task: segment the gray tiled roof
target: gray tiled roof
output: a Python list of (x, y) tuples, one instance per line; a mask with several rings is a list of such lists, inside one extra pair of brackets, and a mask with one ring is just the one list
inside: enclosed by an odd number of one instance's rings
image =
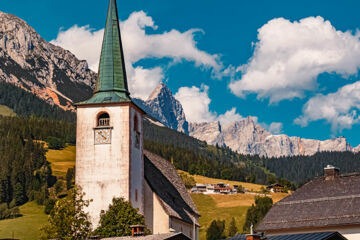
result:
[(158, 234), (142, 236), (133, 237), (131, 236), (119, 237), (107, 238), (101, 239), (104, 240), (135, 240), (133, 239), (140, 240), (181, 240), (179, 239), (184, 240), (186, 239), (191, 240), (183, 234), (181, 233), (166, 233), (164, 234)]
[[(266, 240), (345, 240), (347, 239), (337, 232), (319, 232), (315, 233), (297, 234), (282, 235), (280, 235), (265, 237), (262, 239)], [(246, 235), (235, 235), (234, 237), (227, 239), (230, 240), (246, 240)]]
[(280, 201), (273, 206), (257, 228), (257, 231), (265, 231), (300, 228), (305, 228), (326, 227), (344, 225), (360, 225), (360, 173), (342, 175), (332, 180), (327, 180), (323, 177), (316, 178), (300, 188), (291, 195)]
[(144, 158), (145, 178), (149, 185), (159, 198), (160, 202), (169, 216), (180, 219), (191, 224), (194, 223), (198, 225), (196, 217), (198, 217), (199, 213), (191, 197), (174, 167), (170, 162), (151, 152), (144, 150)]

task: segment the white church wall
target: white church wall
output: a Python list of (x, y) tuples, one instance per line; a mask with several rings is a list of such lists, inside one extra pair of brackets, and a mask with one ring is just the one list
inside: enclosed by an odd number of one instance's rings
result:
[[(194, 232), (194, 227), (193, 225), (177, 219), (175, 218), (171, 218), (171, 228), (172, 228), (177, 232), (181, 232), (185, 235), (192, 239), (196, 239), (197, 238), (193, 238)], [(195, 233), (196, 235), (196, 230)]]
[(169, 220), (170, 220), (168, 215), (163, 208), (158, 198), (154, 192), (153, 194), (153, 234), (169, 233), (170, 231)]
[[(131, 202), (134, 208), (138, 208), (140, 213), (144, 214), (144, 175), (143, 142), (142, 115), (137, 111), (133, 108), (130, 108), (130, 120), (131, 124), (130, 133), (131, 134), (130, 141), (130, 153), (131, 159), (130, 172), (131, 176), (130, 189), (131, 189), (130, 194)], [(135, 121), (135, 115), (137, 118), (137, 128), (134, 127)], [(138, 144), (136, 141), (137, 133), (140, 138)]]
[[(90, 204), (88, 211), (92, 222), (95, 228), (99, 220), (100, 210), (106, 210), (114, 197), (123, 197), (129, 201), (129, 192), (130, 186), (129, 179), (130, 163), (129, 165), (130, 148), (129, 127), (130, 111), (128, 106), (109, 106), (107, 107), (88, 107), (84, 108), (80, 107), (77, 110), (77, 138), (76, 161), (76, 184), (82, 187), (85, 194), (85, 198), (94, 200)], [(110, 116), (110, 126), (113, 127), (111, 135), (111, 144), (95, 145), (94, 127), (97, 127), (97, 115), (102, 112), (107, 112)]]
[(144, 186), (144, 213), (145, 223), (146, 227), (152, 231), (153, 233), (154, 212), (154, 207), (153, 209), (154, 203), (154, 199), (153, 192), (149, 185), (148, 185), (147, 181), (145, 181)]

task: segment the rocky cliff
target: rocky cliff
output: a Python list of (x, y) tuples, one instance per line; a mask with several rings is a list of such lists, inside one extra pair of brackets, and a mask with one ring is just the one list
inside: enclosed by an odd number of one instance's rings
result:
[(185, 114), (183, 110), (182, 106), (178, 100), (176, 100), (170, 90), (164, 83), (160, 83), (153, 91), (146, 101), (138, 99), (134, 99), (135, 102), (150, 115), (168, 127), (179, 131), (188, 134), (188, 123), (186, 120)]
[(233, 150), (243, 154), (258, 154), (262, 156), (271, 157), (302, 155), (312, 155), (318, 152), (325, 151), (351, 151), (355, 152), (359, 151), (360, 147), (352, 148), (344, 137), (335, 138), (323, 141), (310, 139), (304, 139), (297, 137), (290, 137), (286, 135), (273, 135), (264, 128), (258, 124), (250, 117), (249, 117), (242, 120), (226, 124), (222, 126), (220, 122), (204, 123), (198, 124), (190, 123), (189, 134), (194, 137), (207, 142), (209, 144), (215, 145), (215, 144), (228, 146)]
[(64, 109), (69, 110), (74, 109), (72, 104), (82, 100), (90, 96), (97, 75), (89, 69), (86, 61), (79, 60), (71, 53), (59, 47), (53, 45), (42, 39), (38, 33), (24, 21), (13, 15), (0, 12), (0, 81), (8, 82), (13, 84), (35, 94), (48, 102), (52, 105), (56, 105)]

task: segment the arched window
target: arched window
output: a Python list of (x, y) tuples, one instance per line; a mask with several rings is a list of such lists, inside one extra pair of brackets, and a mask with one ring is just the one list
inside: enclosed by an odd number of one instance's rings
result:
[(134, 119), (134, 123), (135, 139), (135, 146), (136, 148), (140, 148), (140, 138), (139, 123), (137, 115), (135, 113)]
[(138, 122), (138, 118), (137, 115), (135, 115), (134, 120), (134, 130), (135, 132), (139, 132)]
[(110, 126), (110, 117), (108, 113), (104, 113), (100, 114), (98, 118), (97, 125), (99, 127)]

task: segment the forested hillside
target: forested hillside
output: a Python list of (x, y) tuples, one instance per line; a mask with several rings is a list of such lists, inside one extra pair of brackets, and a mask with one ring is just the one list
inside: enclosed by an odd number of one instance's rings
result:
[(165, 127), (161, 127), (144, 120), (144, 127), (145, 148), (167, 159), (171, 159), (176, 167), (178, 169), (186, 171), (190, 173), (209, 177), (251, 182), (261, 184), (265, 184), (276, 181), (275, 175), (270, 173), (260, 166), (262, 162), (259, 156), (242, 155), (234, 152), (226, 147), (212, 146), (208, 145), (204, 142)]
[(56, 178), (52, 174), (51, 168), (45, 157), (45, 150), (41, 140), (45, 140), (48, 136), (54, 136), (69, 142), (74, 142), (75, 138), (74, 126), (72, 123), (32, 117), (27, 118), (17, 117), (0, 117), (0, 203), (6, 203), (9, 208), (20, 205), (29, 200), (35, 200), (42, 205), (48, 196), (48, 187), (50, 187), (56, 182)]
[(340, 172), (341, 174), (345, 173), (360, 172), (360, 153), (344, 152), (322, 152), (316, 154), (312, 156), (298, 156), (288, 157), (274, 158), (264, 159), (264, 166), (272, 172), (273, 172), (278, 176), (285, 178), (297, 184), (301, 184), (318, 176), (322, 176), (324, 173), (324, 168), (329, 164), (340, 168)]
[(75, 113), (69, 111), (65, 111), (57, 106), (51, 106), (46, 102), (35, 95), (13, 85), (5, 82), (0, 82), (0, 105), (5, 105), (12, 109), (17, 115), (24, 116), (29, 116), (34, 115), (40, 117), (49, 118), (59, 120), (63, 120), (75, 122)]

